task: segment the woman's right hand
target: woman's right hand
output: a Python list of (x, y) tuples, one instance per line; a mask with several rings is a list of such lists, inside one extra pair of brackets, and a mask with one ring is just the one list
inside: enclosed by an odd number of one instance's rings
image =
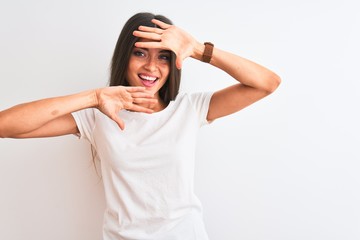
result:
[(119, 127), (123, 130), (125, 125), (122, 119), (118, 115), (119, 111), (124, 109), (132, 111), (148, 113), (153, 113), (152, 107), (156, 104), (158, 100), (154, 98), (154, 94), (149, 91), (144, 87), (118, 86), (114, 86), (98, 89), (96, 90), (97, 108), (111, 119), (117, 123)]
[(70, 95), (43, 99), (31, 102), (20, 104), (0, 112), (0, 138), (25, 138), (44, 137), (59, 136), (69, 134), (74, 134), (79, 132), (74, 119), (71, 113), (77, 111), (88, 108), (97, 108), (106, 115), (117, 123), (121, 129), (124, 129), (124, 122), (118, 116), (119, 111), (123, 109), (140, 112), (151, 113), (154, 111), (150, 109), (158, 102), (151, 93), (143, 87), (132, 87), (116, 86), (86, 91)]

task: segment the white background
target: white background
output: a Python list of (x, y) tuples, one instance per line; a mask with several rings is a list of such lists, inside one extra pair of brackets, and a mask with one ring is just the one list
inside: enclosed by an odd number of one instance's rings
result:
[[(77, 1), (14, 0), (0, 2), (0, 110), (19, 103), (42, 98), (69, 94), (107, 85), (111, 56), (120, 31), (126, 20), (136, 12), (147, 11), (166, 15), (179, 26), (191, 33), (200, 41), (212, 41), (216, 46), (253, 60), (273, 70), (282, 77), (282, 84), (275, 93), (238, 113), (216, 121), (202, 129), (197, 152), (196, 191), (204, 206), (204, 217), (211, 240), (239, 239), (254, 240), (303, 240), (360, 239), (360, 155), (358, 150), (360, 139), (359, 115), (360, 89), (359, 78), (360, 32), (359, 5), (356, 0), (331, 1), (317, 0), (287, 1), (283, 0), (221, 1), (175, 1)], [(104, 202), (102, 182), (93, 167), (89, 145), (73, 136), (22, 140), (0, 139), (0, 239), (13, 240), (27, 239), (48, 240), (100, 240)], [(188, 58), (183, 67), (182, 89), (189, 91), (212, 91), (235, 83), (227, 75), (208, 65)]]

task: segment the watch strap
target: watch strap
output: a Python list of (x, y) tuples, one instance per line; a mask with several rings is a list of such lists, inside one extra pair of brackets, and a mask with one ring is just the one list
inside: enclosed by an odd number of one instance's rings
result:
[(213, 52), (214, 44), (210, 42), (206, 42), (204, 43), (205, 47), (202, 57), (202, 61), (208, 63), (210, 63), (212, 56)]

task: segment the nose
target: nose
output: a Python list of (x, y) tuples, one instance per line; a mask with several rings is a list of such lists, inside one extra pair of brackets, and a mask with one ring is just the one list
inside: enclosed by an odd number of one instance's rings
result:
[(150, 71), (155, 71), (157, 67), (157, 63), (155, 58), (151, 57), (149, 58), (148, 59), (145, 65), (145, 68)]

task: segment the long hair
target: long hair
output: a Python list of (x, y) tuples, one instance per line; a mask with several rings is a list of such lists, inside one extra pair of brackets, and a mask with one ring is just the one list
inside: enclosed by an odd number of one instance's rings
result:
[[(155, 15), (151, 13), (146, 12), (142, 12), (134, 15), (126, 22), (119, 36), (114, 52), (112, 59), (111, 66), (110, 82), (109, 83), (110, 86), (130, 86), (126, 78), (126, 73), (128, 66), (129, 61), (134, 45), (140, 38), (133, 36), (133, 31), (137, 30), (140, 25), (144, 26), (155, 27), (160, 27), (151, 22), (152, 19), (156, 19), (164, 22), (168, 24), (172, 24), (171, 20), (161, 15)], [(170, 67), (170, 71), (169, 76), (166, 82), (163, 87), (159, 91), (159, 95), (162, 100), (167, 104), (176, 97), (179, 91), (180, 84), (181, 72), (175, 65), (176, 55), (171, 51)]]

